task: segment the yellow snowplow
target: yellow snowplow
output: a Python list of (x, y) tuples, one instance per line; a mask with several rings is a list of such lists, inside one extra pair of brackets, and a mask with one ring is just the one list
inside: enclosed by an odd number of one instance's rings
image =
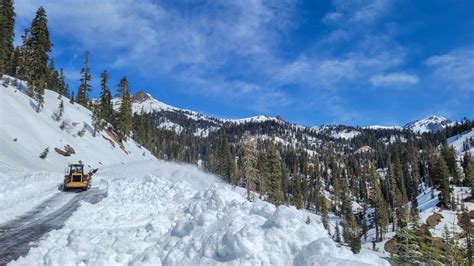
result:
[(91, 174), (93, 173), (87, 173), (89, 174), (84, 173), (84, 166), (81, 162), (76, 164), (69, 164), (64, 177), (63, 190), (64, 191), (66, 191), (70, 189), (80, 189), (84, 191), (88, 190), (91, 186)]

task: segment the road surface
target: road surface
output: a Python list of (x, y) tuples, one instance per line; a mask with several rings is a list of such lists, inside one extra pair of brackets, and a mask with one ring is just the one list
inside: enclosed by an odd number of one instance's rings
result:
[(63, 192), (59, 193), (40, 204), (38, 207), (22, 216), (4, 224), (0, 224), (0, 265), (5, 265), (9, 262), (17, 259), (21, 256), (26, 255), (31, 247), (35, 247), (38, 243), (42, 236), (51, 231), (62, 228), (64, 223), (79, 206), (84, 201), (94, 204), (100, 201), (107, 196), (106, 191), (93, 188), (85, 192)]

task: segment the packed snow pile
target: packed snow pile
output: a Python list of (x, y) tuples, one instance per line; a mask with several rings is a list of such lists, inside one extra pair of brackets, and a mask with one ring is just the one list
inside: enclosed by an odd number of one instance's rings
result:
[[(135, 265), (159, 265), (258, 264), (289, 265), (383, 265), (388, 263), (374, 255), (366, 253), (355, 255), (346, 247), (337, 247), (335, 242), (329, 239), (326, 231), (319, 222), (305, 223), (307, 215), (293, 207), (281, 206), (277, 208), (272, 204), (258, 200), (251, 202), (246, 200), (241, 190), (222, 183), (216, 183), (214, 177), (201, 171), (194, 167), (170, 163), (161, 164), (157, 167), (154, 163), (144, 162), (129, 170), (135, 174), (124, 173), (125, 166), (110, 167), (99, 173), (102, 179), (108, 182), (108, 197), (96, 205), (84, 204), (67, 222), (63, 229), (49, 233), (48, 237), (41, 242), (39, 247), (31, 249), (27, 256), (17, 260), (13, 265), (23, 265), (33, 263), (78, 265), (76, 264), (101, 265), (128, 264)], [(190, 180), (191, 176), (197, 181), (193, 184), (182, 180)], [(189, 168), (195, 168), (190, 175)]]
[[(36, 113), (36, 102), (31, 98), (21, 91), (26, 88), (25, 83), (6, 76), (10, 80), (10, 85), (0, 87), (0, 108), (1, 133), (0, 138), (0, 172), (4, 173), (25, 170), (44, 170), (62, 173), (68, 162), (75, 162), (82, 160), (88, 168), (99, 168), (106, 165), (124, 163), (140, 160), (157, 160), (148, 150), (141, 147), (132, 140), (120, 143), (114, 138), (113, 133), (108, 133), (104, 131), (98, 132), (94, 137), (94, 131), (91, 120), (91, 112), (78, 104), (71, 104), (67, 98), (61, 97), (55, 92), (46, 89), (44, 97), (44, 109), (40, 112)], [(68, 156), (59, 154), (68, 149), (73, 152)], [(61, 100), (64, 106), (62, 115), (59, 107)], [(40, 158), (41, 153), (45, 153), (45, 158)]]

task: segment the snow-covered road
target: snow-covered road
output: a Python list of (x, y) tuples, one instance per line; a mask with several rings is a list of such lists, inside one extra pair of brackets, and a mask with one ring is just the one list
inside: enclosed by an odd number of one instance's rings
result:
[(57, 193), (29, 212), (9, 222), (0, 225), (0, 265), (5, 265), (10, 261), (15, 260), (21, 256), (26, 255), (31, 247), (37, 246), (38, 241), (47, 233), (53, 230), (59, 229), (63, 227), (65, 221), (75, 212), (82, 202), (86, 202), (94, 204), (102, 200), (107, 194), (105, 190), (95, 188), (86, 192), (76, 193), (78, 192)]

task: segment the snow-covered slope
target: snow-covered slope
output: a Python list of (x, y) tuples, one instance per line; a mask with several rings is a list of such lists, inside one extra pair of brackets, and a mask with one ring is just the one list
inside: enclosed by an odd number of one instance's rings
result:
[(451, 120), (444, 117), (436, 116), (431, 116), (424, 119), (414, 121), (410, 122), (403, 126), (404, 129), (408, 129), (414, 131), (412, 132), (418, 133), (435, 132), (445, 128), (448, 126), (454, 125), (455, 122)]
[(474, 129), (471, 129), (471, 130), (462, 134), (459, 134), (448, 138), (448, 144), (454, 147), (454, 148), (459, 155), (461, 155), (465, 153), (465, 152), (469, 152), (474, 155)]
[[(35, 102), (15, 86), (10, 85), (6, 87), (0, 86), (0, 96), (1, 100), (0, 109), (1, 134), (0, 139), (0, 171), (4, 172), (21, 170), (25, 169), (32, 170), (44, 170), (62, 172), (69, 162), (76, 162), (81, 159), (89, 168), (95, 168), (107, 165), (125, 163), (140, 160), (156, 160), (154, 156), (147, 150), (141, 147), (132, 140), (125, 142), (122, 149), (118, 142), (113, 140), (113, 136), (103, 131), (93, 136), (93, 129), (91, 121), (91, 112), (78, 104), (70, 104), (67, 98), (63, 98), (64, 108), (64, 114), (58, 121), (52, 117), (58, 110), (59, 103), (58, 94), (52, 91), (46, 90), (44, 108), (40, 113), (35, 112)], [(76, 152), (69, 157), (62, 156), (53, 149), (57, 148), (63, 150), (67, 144)], [(48, 147), (49, 151), (45, 159), (38, 157)]]

